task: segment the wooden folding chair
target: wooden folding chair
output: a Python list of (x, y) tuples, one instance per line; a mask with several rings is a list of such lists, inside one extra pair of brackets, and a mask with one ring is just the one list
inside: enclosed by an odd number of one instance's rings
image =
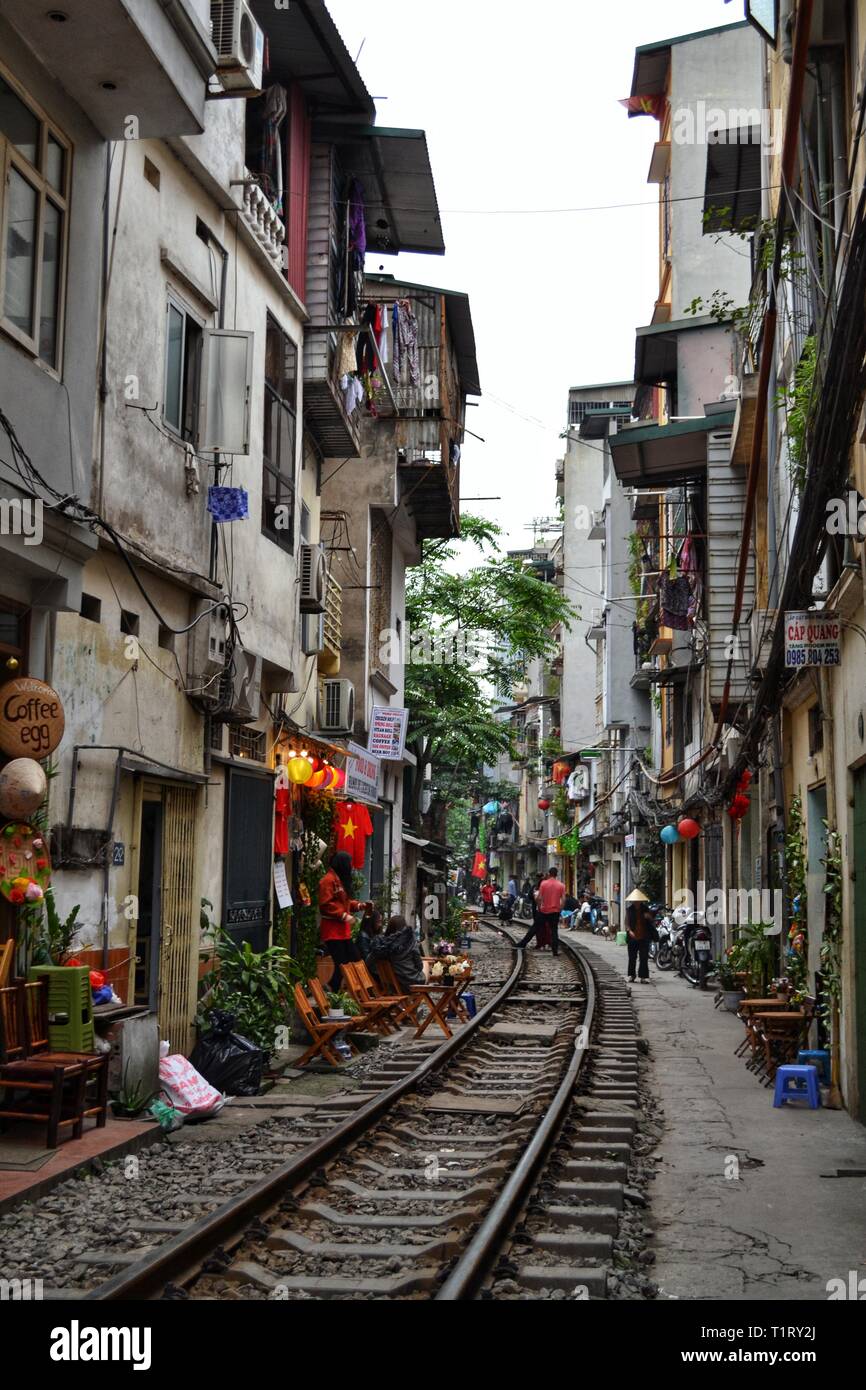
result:
[(351, 996), (363, 1011), (371, 1028), (388, 1036), (397, 1031), (397, 1024), (394, 1015), (398, 1002), (396, 998), (379, 997), (366, 983), (370, 978), (365, 966), (357, 962), (344, 967), (344, 980)]
[(10, 983), (15, 952), (15, 941), (11, 939), (0, 945), (0, 988), (6, 988)]
[(376, 971), (382, 988), (388, 991), (388, 998), (399, 998), (403, 1001), (402, 1011), (399, 1016), (400, 1020), (408, 1019), (412, 1025), (417, 1027), (418, 1023), (417, 1013), (424, 1001), (422, 997), (409, 994), (402, 990), (391, 963), (385, 960), (376, 960)]
[(301, 1021), (312, 1039), (312, 1045), (293, 1065), (300, 1068), (320, 1053), (331, 1065), (338, 1067), (342, 1062), (331, 1045), (336, 1038), (355, 1026), (356, 1020), (340, 1022), (324, 1021), (319, 1018), (302, 985), (298, 982), (294, 989), (295, 1006)]
[[(309, 990), (315, 1005), (324, 1021), (330, 1021), (327, 1017), (331, 1007), (327, 994), (319, 978), (312, 978), (309, 982)], [(370, 1021), (362, 1014), (355, 1017), (352, 1021), (355, 1026), (353, 1030), (357, 1032), (363, 1031), (370, 1025)], [(343, 978), (345, 982), (347, 978), (344, 973)]]
[(354, 966), (360, 987), (370, 999), (389, 1006), (392, 1012), (391, 1016), (398, 1027), (403, 1025), (403, 1021), (410, 1015), (411, 996), (402, 990), (394, 977), (395, 987), (392, 993), (376, 980), (365, 962), (359, 962)]

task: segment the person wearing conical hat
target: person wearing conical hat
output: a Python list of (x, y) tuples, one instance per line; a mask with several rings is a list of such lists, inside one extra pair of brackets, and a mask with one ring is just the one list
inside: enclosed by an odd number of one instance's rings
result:
[(652, 938), (653, 927), (651, 914), (647, 911), (649, 900), (646, 895), (636, 888), (626, 899), (625, 923), (627, 938), (628, 962), (628, 978), (631, 983), (635, 982), (636, 969), (641, 983), (649, 983), (649, 949)]

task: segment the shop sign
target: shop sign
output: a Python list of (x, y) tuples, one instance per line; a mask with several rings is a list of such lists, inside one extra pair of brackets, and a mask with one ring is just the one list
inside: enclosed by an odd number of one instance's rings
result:
[(814, 667), (833, 667), (841, 665), (841, 622), (835, 614), (795, 611), (785, 614), (785, 665), (787, 670), (796, 670)]
[(0, 750), (10, 758), (28, 757), (40, 760), (54, 752), (62, 740), (65, 724), (63, 706), (59, 696), (48, 684), (32, 678), (20, 677), (9, 681), (0, 688)]
[(636, 836), (633, 832), (625, 836), (624, 843), (625, 849), (633, 851), (636, 849)]
[(348, 755), (345, 792), (347, 798), (375, 803), (378, 799), (380, 764), (379, 759), (370, 752), (351, 742), (348, 745)]
[(368, 749), (375, 757), (389, 761), (401, 761), (404, 755), (406, 737), (408, 722), (408, 710), (403, 708), (381, 707), (374, 707), (372, 711)]

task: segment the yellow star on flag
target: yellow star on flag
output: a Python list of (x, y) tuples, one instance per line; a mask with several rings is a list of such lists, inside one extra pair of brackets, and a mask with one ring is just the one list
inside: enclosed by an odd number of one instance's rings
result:
[(357, 827), (350, 816), (344, 824), (344, 834), (346, 838), (354, 838), (355, 831)]

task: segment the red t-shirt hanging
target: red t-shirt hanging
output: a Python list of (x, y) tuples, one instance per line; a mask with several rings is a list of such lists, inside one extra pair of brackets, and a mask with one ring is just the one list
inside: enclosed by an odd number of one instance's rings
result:
[(354, 868), (359, 869), (364, 867), (367, 839), (373, 832), (373, 825), (367, 808), (361, 804), (345, 802), (338, 804), (336, 810), (337, 832), (337, 851), (343, 851), (351, 854)]
[(288, 788), (278, 788), (275, 793), (274, 853), (278, 855), (287, 855), (289, 850), (288, 819), (291, 807), (291, 794)]

